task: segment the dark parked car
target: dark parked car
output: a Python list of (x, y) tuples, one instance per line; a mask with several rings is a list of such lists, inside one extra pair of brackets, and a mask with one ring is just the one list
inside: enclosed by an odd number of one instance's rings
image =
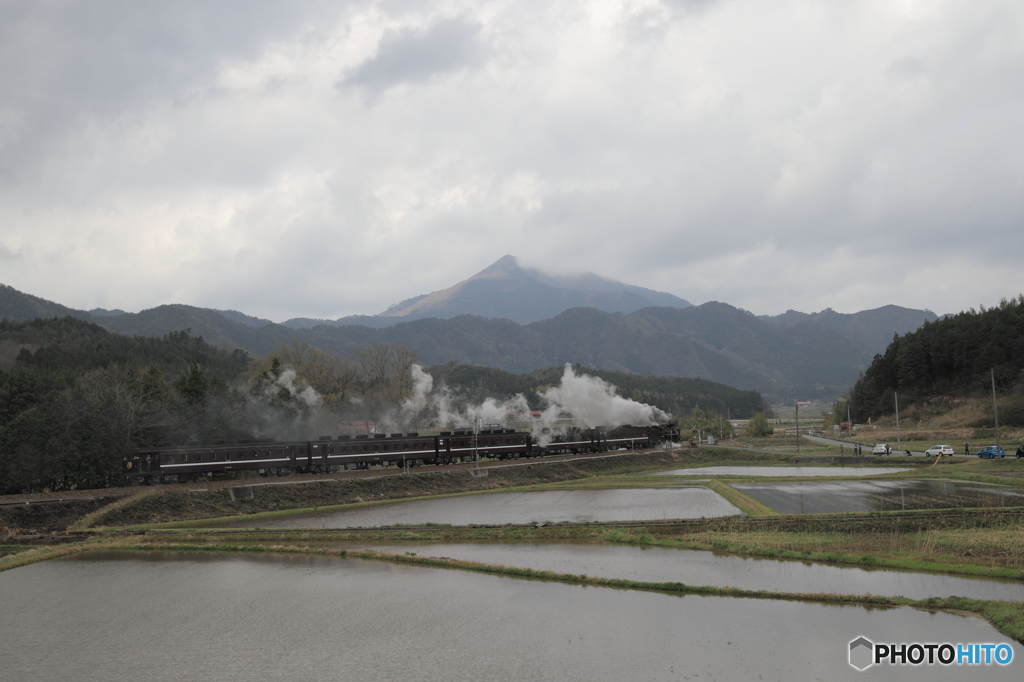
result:
[(1024, 457), (1024, 444), (1020, 445), (1019, 445), (1016, 451), (1016, 458), (1020, 458)]
[(1005, 450), (993, 445), (992, 446), (988, 446), (978, 451), (979, 458), (997, 458), (995, 457), (1005, 458)]

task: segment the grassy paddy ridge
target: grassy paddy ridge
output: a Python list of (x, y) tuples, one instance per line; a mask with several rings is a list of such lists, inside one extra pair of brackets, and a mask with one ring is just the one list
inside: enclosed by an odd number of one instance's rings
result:
[(820, 515), (737, 517), (625, 523), (570, 523), (541, 525), (461, 526), (442, 525), (320, 529), (194, 528), (154, 527), (133, 532), (137, 542), (248, 543), (300, 546), (320, 546), (331, 543), (368, 542), (458, 542), (585, 541), (650, 545), (761, 557), (810, 561), (839, 565), (878, 567), (1024, 580), (1024, 509), (984, 509)]

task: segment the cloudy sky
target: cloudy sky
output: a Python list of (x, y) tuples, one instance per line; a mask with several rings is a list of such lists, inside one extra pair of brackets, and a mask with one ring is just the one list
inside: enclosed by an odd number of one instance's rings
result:
[(689, 0), (277, 2), (137, 2), (5, 0), (0, 6), (0, 283), (77, 308), (116, 307), (134, 311), (169, 302), (238, 310), (276, 320), (377, 313), (401, 299), (451, 286), (508, 253), (540, 269), (596, 272), (700, 302), (717, 299), (764, 315), (792, 309), (855, 311), (892, 303), (944, 314), (1024, 292), (1024, 4), (1017, 0), (911, 1)]

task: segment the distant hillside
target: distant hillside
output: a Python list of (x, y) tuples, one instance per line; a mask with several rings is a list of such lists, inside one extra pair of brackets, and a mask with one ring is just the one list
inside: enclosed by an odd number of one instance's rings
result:
[[(355, 324), (317, 325), (313, 319), (291, 328), (235, 312), (233, 321), (224, 312), (181, 305), (165, 305), (141, 312), (97, 317), (6, 288), (0, 289), (0, 315), (12, 320), (69, 315), (92, 321), (109, 330), (128, 335), (157, 336), (183, 330), (218, 346), (243, 349), (259, 357), (294, 339), (306, 340), (318, 348), (348, 355), (355, 349), (378, 343), (401, 345), (417, 350), (420, 361), (434, 366), (452, 361), (522, 373), (574, 362), (601, 370), (653, 375), (701, 378), (747, 390), (757, 390), (774, 401), (807, 398), (830, 399), (843, 394), (870, 364), (874, 351), (867, 336), (893, 338), (893, 324), (911, 325), (915, 316), (927, 313), (890, 306), (849, 316), (827, 311), (810, 315), (791, 312), (777, 318), (761, 318), (717, 301), (690, 307), (647, 307), (628, 313), (610, 313), (590, 307), (575, 307), (548, 319), (527, 324), (473, 315), (403, 321), (383, 327)], [(389, 318), (358, 318), (377, 321)]]
[(429, 317), (448, 318), (469, 314), (492, 318), (505, 318), (522, 324), (551, 318), (570, 308), (589, 307), (608, 312), (631, 312), (650, 306), (690, 307), (690, 303), (673, 295), (623, 283), (590, 273), (578, 275), (553, 275), (521, 267), (513, 256), (505, 256), (472, 277), (444, 290), (408, 299), (389, 307), (378, 317), (411, 320)]
[[(615, 386), (620, 396), (655, 406), (669, 413), (676, 415), (691, 414), (696, 407), (740, 419), (750, 418), (756, 412), (770, 412), (771, 406), (755, 391), (744, 391), (721, 384), (700, 379), (677, 377), (662, 377), (596, 369), (577, 365), (576, 372), (599, 377)], [(558, 384), (564, 371), (563, 366), (538, 370), (525, 374), (516, 374), (491, 368), (449, 363), (426, 368), (437, 384), (444, 383), (459, 395), (477, 404), (490, 397), (505, 400), (519, 394), (524, 396), (532, 409), (543, 409), (545, 405), (538, 395), (539, 390)]]
[(925, 322), (938, 320), (938, 316), (930, 310), (915, 310), (893, 305), (888, 305), (880, 308), (849, 314), (838, 313), (829, 308), (817, 313), (803, 313), (791, 310), (773, 317), (761, 316), (764, 320), (785, 326), (809, 322), (816, 323), (843, 333), (875, 353), (883, 352), (892, 340), (894, 333), (904, 334), (917, 330)]
[(192, 335), (203, 338), (209, 343), (230, 348), (241, 348), (260, 356), (295, 337), (294, 332), (283, 326), (270, 323), (261, 327), (257, 327), (228, 319), (219, 311), (178, 304), (165, 305), (135, 313), (128, 313), (117, 316), (97, 318), (96, 322), (108, 330), (127, 335), (150, 336), (161, 336), (171, 331), (190, 330)]
[(308, 329), (318, 326), (365, 326), (375, 328), (381, 328), (391, 326), (403, 320), (400, 318), (360, 315), (354, 315), (332, 320), (309, 318), (292, 318), (281, 323), (285, 326), (294, 329)]
[(995, 381), (997, 393), (1004, 396), (1004, 403), (1000, 408), (1000, 420), (1005, 424), (1024, 425), (1024, 315), (1024, 295), (987, 310), (965, 312), (926, 324), (918, 330), (893, 339), (883, 354), (876, 355), (872, 363), (850, 391), (850, 403), (854, 418), (861, 421), (893, 413), (895, 409), (894, 393), (898, 393), (901, 409), (909, 405), (979, 394), (988, 396)]
[(77, 310), (30, 295), (21, 292), (9, 286), (0, 284), (0, 319), (16, 321), (27, 320), (38, 318), (63, 317), (69, 316), (80, 319), (92, 321), (93, 316), (86, 312)]
[(208, 309), (220, 314), (231, 321), (253, 327), (261, 327), (272, 324), (272, 321), (259, 318), (245, 314), (235, 310), (220, 310)]
[(318, 347), (348, 354), (354, 346), (384, 342), (416, 348), (422, 362), (439, 365), (451, 360), (465, 364), (487, 366), (520, 373), (571, 362), (599, 369), (663, 376), (695, 377), (761, 392), (777, 400), (801, 397), (828, 397), (842, 394), (871, 360), (870, 352), (840, 333), (810, 322), (781, 327), (725, 304), (710, 303), (685, 309), (647, 308), (627, 315), (606, 313), (592, 308), (574, 308), (548, 320), (522, 325), (509, 321), (466, 316), (445, 320), (432, 318), (399, 324), (382, 330), (363, 327), (315, 327), (301, 337)]

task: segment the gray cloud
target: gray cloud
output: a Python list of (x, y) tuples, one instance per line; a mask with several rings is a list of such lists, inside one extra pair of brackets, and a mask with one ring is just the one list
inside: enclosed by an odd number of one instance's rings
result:
[(424, 82), (438, 75), (458, 71), (476, 64), (483, 51), (478, 39), (481, 29), (481, 23), (462, 17), (443, 17), (424, 28), (411, 28), (387, 31), (381, 39), (376, 54), (354, 68), (341, 81), (341, 86), (359, 86), (374, 92), (382, 91), (399, 84)]
[(559, 270), (590, 270), (696, 301), (722, 300), (758, 313), (834, 308), (847, 312), (892, 303), (949, 312), (1024, 291), (1018, 254), (1024, 251), (1024, 94), (1009, 85), (1024, 81), (1024, 9), (1011, 0), (942, 5), (921, 15), (914, 6), (815, 2), (622, 3), (448, 0), (444, 3), (354, 1), (346, 3), (0, 3), (0, 282), (76, 307), (139, 309), (171, 301), (239, 310), (273, 319), (377, 312), (400, 299), (446, 287), (511, 252), (530, 265)]
[[(238, 0), (213, 3), (186, 0), (169, 5), (107, 0), (92, 2), (38, 2), (14, 0), (0, 4), (0, 113), (0, 177), (6, 182), (18, 182), (48, 159), (65, 151), (76, 137), (97, 126), (117, 125), (129, 127), (160, 105), (175, 107), (208, 96), (218, 69), (228, 60), (253, 58), (266, 42), (298, 29), (304, 18), (291, 10), (286, 3)], [(308, 7), (324, 12), (327, 3), (311, 3)]]

